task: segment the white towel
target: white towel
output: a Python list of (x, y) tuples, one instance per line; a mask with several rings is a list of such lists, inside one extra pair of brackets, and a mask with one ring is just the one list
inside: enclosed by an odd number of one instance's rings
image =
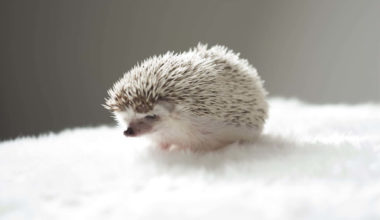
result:
[(218, 151), (206, 153), (196, 153), (181, 151), (167, 152), (154, 147), (142, 138), (125, 138), (117, 128), (103, 126), (73, 129), (68, 129), (57, 134), (46, 134), (35, 137), (28, 137), (0, 143), (0, 219), (129, 219), (306, 219), (380, 219), (380, 104), (342, 105), (313, 105), (278, 98), (270, 100), (270, 115), (262, 136), (256, 143), (249, 145), (232, 145)]

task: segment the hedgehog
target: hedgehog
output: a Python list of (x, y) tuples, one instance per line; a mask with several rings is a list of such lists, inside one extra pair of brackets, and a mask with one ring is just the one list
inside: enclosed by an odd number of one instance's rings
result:
[(207, 45), (199, 43), (196, 47), (181, 53), (168, 52), (162, 55), (151, 57), (136, 65), (119, 79), (108, 92), (104, 107), (110, 110), (116, 120), (123, 129), (123, 134), (128, 137), (145, 136), (152, 140), (155, 145), (163, 149), (174, 149), (211, 150), (220, 148), (236, 142), (250, 142), (256, 140), (262, 131), (267, 118), (268, 106), (266, 99), (267, 93), (263, 86), (263, 82), (257, 73), (256, 69), (246, 60), (224, 46), (216, 45), (209, 48)]

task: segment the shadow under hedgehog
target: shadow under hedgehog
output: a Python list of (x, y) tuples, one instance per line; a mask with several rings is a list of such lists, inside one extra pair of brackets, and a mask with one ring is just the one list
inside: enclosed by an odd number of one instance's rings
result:
[(146, 135), (156, 144), (163, 149), (172, 149), (176, 148), (196, 150), (213, 150), (227, 145), (237, 141), (254, 141), (260, 134), (268, 114), (268, 105), (266, 99), (266, 92), (255, 68), (249, 64), (247, 60), (239, 58), (239, 55), (223, 46), (214, 46), (210, 48), (202, 44), (198, 44), (198, 46), (182, 53), (168, 52), (162, 55), (152, 57), (135, 66), (118, 80), (108, 92), (108, 97), (104, 106), (114, 114), (115, 118), (124, 129), (124, 135), (128, 137), (134, 137), (142, 135)]

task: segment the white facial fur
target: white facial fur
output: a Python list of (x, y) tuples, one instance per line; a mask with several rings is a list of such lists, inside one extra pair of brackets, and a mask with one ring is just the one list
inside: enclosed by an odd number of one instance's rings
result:
[[(145, 123), (149, 123), (150, 123), (153, 128), (152, 131), (157, 130), (157, 127), (160, 123), (160, 121), (167, 120), (170, 114), (170, 112), (174, 109), (173, 105), (170, 104), (166, 102), (159, 102), (154, 106), (153, 110), (150, 111), (146, 113), (138, 113), (136, 112), (131, 109), (127, 109), (123, 111), (114, 112), (114, 117), (118, 123), (119, 126), (123, 129), (127, 129), (130, 124), (134, 122), (142, 121), (143, 119)], [(152, 120), (149, 122), (149, 120), (144, 120), (144, 119), (147, 115), (153, 116), (153, 115), (157, 116), (157, 120)]]

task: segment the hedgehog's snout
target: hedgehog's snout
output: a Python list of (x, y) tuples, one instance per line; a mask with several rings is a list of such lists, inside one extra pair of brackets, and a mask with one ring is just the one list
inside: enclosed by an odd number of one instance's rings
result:
[(133, 128), (132, 127), (128, 127), (128, 129), (123, 132), (125, 136), (130, 137), (130, 136), (134, 136), (135, 134), (135, 132)]
[(143, 118), (141, 119), (137, 119), (130, 121), (126, 130), (124, 130), (123, 134), (127, 137), (135, 137), (140, 136), (144, 134), (146, 134), (152, 131), (153, 125), (155, 121), (156, 120)]

